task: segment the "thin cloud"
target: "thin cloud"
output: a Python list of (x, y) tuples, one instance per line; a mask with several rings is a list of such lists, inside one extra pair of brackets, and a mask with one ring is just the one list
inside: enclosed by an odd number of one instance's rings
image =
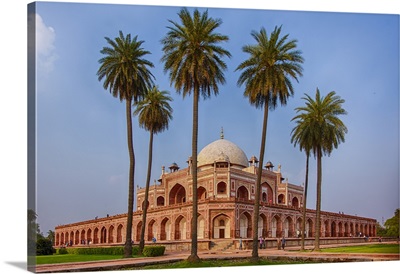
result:
[(123, 180), (124, 176), (122, 174), (120, 175), (112, 175), (108, 178), (110, 179), (108, 180), (111, 185), (116, 185), (120, 184)]
[(49, 74), (54, 68), (54, 64), (58, 57), (55, 52), (56, 47), (55, 46), (55, 37), (56, 37), (54, 28), (46, 25), (42, 18), (39, 14), (35, 14), (36, 20), (36, 25), (35, 23), (36, 29), (35, 33), (36, 35), (36, 52), (37, 68), (39, 73)]

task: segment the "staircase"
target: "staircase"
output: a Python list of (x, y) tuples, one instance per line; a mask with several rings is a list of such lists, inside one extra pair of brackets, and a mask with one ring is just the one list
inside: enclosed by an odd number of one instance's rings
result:
[(214, 241), (211, 241), (210, 246), (210, 251), (217, 252), (215, 251), (222, 252), (228, 250), (233, 250), (234, 248), (234, 241), (230, 239), (224, 239), (218, 240), (214, 239)]

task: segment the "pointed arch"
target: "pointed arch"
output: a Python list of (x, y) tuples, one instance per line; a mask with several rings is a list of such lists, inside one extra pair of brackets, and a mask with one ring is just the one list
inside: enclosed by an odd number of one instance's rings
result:
[(227, 184), (224, 182), (222, 181), (218, 183), (217, 186), (217, 195), (226, 195), (227, 193)]
[(87, 241), (88, 244), (93, 243), (92, 229), (89, 228), (87, 232), (87, 233), (86, 237)]
[(267, 237), (267, 219), (266, 215), (262, 213), (263, 214), (260, 214), (258, 222), (258, 237)]
[(139, 242), (140, 240), (141, 230), (143, 222), (141, 221), (140, 220), (136, 227), (136, 241)]
[(180, 215), (175, 221), (175, 240), (183, 240), (187, 239), (187, 224), (186, 220), (184, 216)]
[(297, 237), (301, 237), (302, 223), (302, 217), (298, 217), (300, 218), (297, 218), (295, 226), (295, 235), (293, 236)]
[(165, 217), (161, 222), (161, 227), (160, 240), (171, 240), (172, 226), (171, 220), (169, 218)]
[(110, 243), (114, 243), (114, 227), (115, 226), (111, 225), (108, 230), (108, 238), (107, 242)]
[(93, 236), (93, 244), (97, 244), (99, 243), (98, 232), (99, 234), (99, 230), (97, 227), (94, 229)]
[(163, 196), (159, 196), (158, 198), (157, 196), (157, 206), (164, 206), (165, 204), (165, 198)]
[(117, 228), (117, 243), (119, 243), (123, 242), (122, 234), (123, 226), (122, 224), (119, 224)]
[(245, 201), (249, 200), (249, 193), (248, 189), (244, 186), (240, 186), (237, 190), (237, 197), (239, 201)]
[(230, 218), (226, 215), (222, 213), (214, 217), (213, 222), (212, 220), (213, 228), (213, 238), (218, 239), (225, 238), (231, 238), (230, 231)]
[(207, 197), (207, 192), (205, 188), (201, 186), (200, 186), (197, 191), (198, 200), (200, 201), (201, 200), (205, 200)]
[(291, 216), (287, 216), (284, 220), (283, 225), (283, 232), (285, 237), (293, 237), (293, 220)]
[(331, 233), (330, 237), (337, 237), (337, 233), (336, 228), (337, 230), (337, 226), (334, 220), (333, 222), (332, 220), (331, 225)]
[(271, 204), (273, 203), (273, 191), (271, 186), (267, 182), (263, 182), (261, 186), (261, 195), (260, 200), (262, 203)]
[(155, 220), (153, 218), (148, 224), (148, 228), (147, 226), (148, 232), (147, 231), (148, 238), (147, 236), (149, 242), (150, 241), (151, 241), (153, 237), (157, 239), (157, 225)]
[(284, 194), (279, 194), (278, 197), (278, 204), (285, 204), (286, 203), (285, 196)]
[(300, 206), (300, 205), (299, 201), (297, 197), (293, 197), (292, 201), (291, 202), (292, 207), (296, 208), (297, 210)]
[(85, 233), (86, 235), (86, 233), (84, 229), (80, 232), (80, 240), (81, 238), (80, 243), (83, 244), (87, 241), (86, 240)]
[(100, 237), (100, 243), (106, 243), (107, 235), (107, 229), (103, 226), (101, 230)]
[(336, 236), (339, 237), (343, 237), (344, 232), (343, 229), (344, 231), (344, 226), (342, 222), (339, 222), (338, 224), (337, 231), (338, 229), (337, 234)]
[(281, 237), (282, 235), (282, 224), (281, 217), (278, 215), (274, 215), (271, 220), (271, 237), (275, 238), (276, 237)]
[(75, 233), (75, 235), (74, 244), (77, 245), (81, 242), (79, 242), (80, 237), (80, 233), (78, 229)]
[(245, 238), (250, 238), (252, 234), (252, 217), (250, 213), (246, 211), (239, 215), (239, 229), (240, 237)]
[(329, 220), (325, 220), (325, 222), (323, 222), (325, 229), (324, 237), (325, 235), (325, 237), (329, 237), (330, 235), (330, 233), (331, 229)]
[(200, 239), (204, 239), (205, 235), (205, 219), (203, 215), (199, 214), (198, 216), (197, 231), (197, 238)]
[(352, 223), (350, 223), (350, 235), (348, 236), (353, 237), (355, 236), (354, 224)]
[(171, 190), (169, 194), (169, 205), (184, 203), (186, 202), (186, 191), (184, 187), (181, 184), (177, 183)]

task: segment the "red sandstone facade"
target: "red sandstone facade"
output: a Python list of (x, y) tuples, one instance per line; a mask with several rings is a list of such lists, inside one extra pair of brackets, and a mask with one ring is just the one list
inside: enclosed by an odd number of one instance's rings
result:
[[(258, 168), (258, 161), (254, 156), (249, 160), (239, 146), (222, 138), (205, 147), (198, 155), (198, 229), (199, 249), (207, 249), (211, 245), (207, 244), (215, 239), (235, 240), (239, 238), (252, 239), (252, 223), (255, 194), (256, 173)], [(176, 163), (171, 165), (168, 173), (163, 166), (161, 177), (150, 188), (145, 240), (150, 241), (154, 237), (160, 242), (167, 244), (189, 242), (191, 233), (192, 203), (191, 164), (189, 158), (186, 168), (180, 169)], [(262, 176), (261, 203), (258, 225), (259, 236), (267, 238), (298, 237), (301, 230), (302, 214), (303, 187), (291, 184), (282, 177), (280, 165), (276, 171), (269, 161), (263, 170)], [(67, 244), (80, 245), (108, 245), (123, 244), (125, 240), (127, 214), (122, 214), (65, 225), (57, 226), (55, 230), (55, 247)], [(321, 237), (352, 237), (360, 235), (376, 236), (376, 220), (374, 219), (329, 212), (321, 212)], [(138, 188), (137, 195), (137, 208), (133, 216), (133, 233), (132, 238), (135, 242), (139, 241), (142, 219), (142, 211), (145, 188)], [(314, 210), (307, 210), (305, 232), (307, 237), (314, 237), (315, 233), (316, 214)]]

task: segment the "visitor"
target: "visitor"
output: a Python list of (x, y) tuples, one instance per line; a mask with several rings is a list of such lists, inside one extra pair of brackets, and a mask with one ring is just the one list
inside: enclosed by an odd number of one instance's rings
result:
[(239, 250), (242, 250), (242, 237), (240, 237), (239, 242)]
[(281, 242), (282, 250), (284, 250), (286, 242), (286, 240), (284, 236), (283, 235)]
[(263, 240), (261, 236), (260, 235), (259, 242), (259, 248), (262, 249), (262, 246), (263, 242), (262, 244)]
[(152, 239), (153, 244), (154, 243), (156, 243), (156, 238), (154, 236)]

